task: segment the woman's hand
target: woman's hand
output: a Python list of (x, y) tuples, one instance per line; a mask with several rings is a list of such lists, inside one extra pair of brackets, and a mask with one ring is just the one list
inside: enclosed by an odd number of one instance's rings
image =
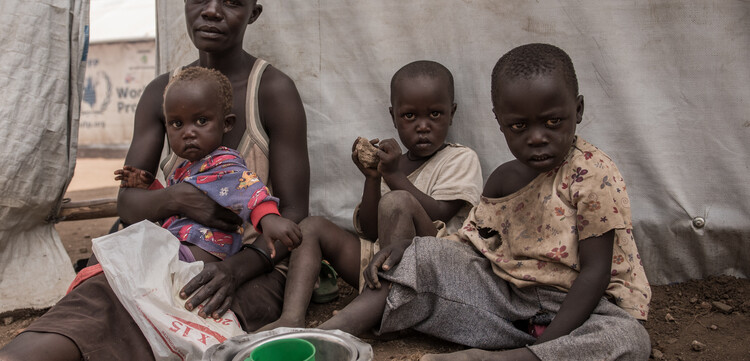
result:
[(187, 300), (185, 303), (185, 308), (191, 311), (200, 305), (205, 301), (208, 300), (199, 310), (198, 315), (205, 318), (209, 317), (217, 319), (223, 316), (232, 304), (236, 290), (238, 285), (234, 276), (227, 264), (223, 262), (206, 263), (202, 271), (187, 283), (180, 291), (180, 297)]
[(172, 192), (171, 199), (178, 203), (176, 207), (179, 211), (174, 213), (182, 215), (208, 227), (216, 228), (228, 232), (235, 232), (238, 227), (242, 225), (242, 220), (237, 214), (213, 201), (211, 198), (195, 187), (187, 183), (178, 183), (166, 189)]

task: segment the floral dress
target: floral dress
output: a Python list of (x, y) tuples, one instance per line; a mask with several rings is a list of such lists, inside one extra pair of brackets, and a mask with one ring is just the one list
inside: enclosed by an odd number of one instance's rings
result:
[(629, 199), (623, 178), (612, 160), (604, 152), (578, 137), (562, 165), (554, 170), (541, 174), (519, 191), (501, 198), (482, 198), (479, 205), (472, 210), (458, 235), (461, 240), (472, 244), (492, 262), (493, 270), (498, 276), (519, 287), (549, 285), (565, 291), (569, 290), (579, 273), (578, 242), (614, 230), (614, 240), (611, 279), (605, 295), (637, 319), (646, 320), (651, 292), (633, 236)]

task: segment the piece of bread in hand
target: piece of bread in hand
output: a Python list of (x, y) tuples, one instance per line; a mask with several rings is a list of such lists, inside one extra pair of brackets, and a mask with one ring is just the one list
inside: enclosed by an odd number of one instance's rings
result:
[(359, 161), (363, 165), (367, 168), (376, 169), (379, 162), (379, 158), (377, 154), (378, 148), (371, 144), (367, 138), (362, 137), (358, 137), (357, 142), (355, 148), (357, 152)]

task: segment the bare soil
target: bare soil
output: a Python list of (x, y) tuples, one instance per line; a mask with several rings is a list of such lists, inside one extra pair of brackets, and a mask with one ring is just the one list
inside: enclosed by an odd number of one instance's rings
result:
[[(646, 324), (652, 343), (652, 360), (750, 360), (750, 280), (724, 276), (717, 276), (673, 285), (654, 286), (650, 317)], [(465, 347), (410, 331), (405, 331), (380, 340), (363, 338), (373, 346), (376, 361), (385, 360), (418, 360), (424, 353), (440, 353), (457, 351)], [(55, 226), (72, 261), (88, 258), (91, 253), (91, 239), (107, 234), (115, 219), (106, 218), (84, 221), (62, 222)], [(16, 333), (42, 314), (45, 310), (22, 310), (0, 315), (0, 347), (9, 342)], [(308, 327), (315, 327), (331, 316), (332, 312), (345, 306), (355, 295), (355, 290), (339, 280), (340, 293), (338, 299), (330, 303), (321, 305), (312, 304), (308, 312)], [(114, 197), (118, 189), (114, 187), (69, 192), (68, 196), (74, 200)]]

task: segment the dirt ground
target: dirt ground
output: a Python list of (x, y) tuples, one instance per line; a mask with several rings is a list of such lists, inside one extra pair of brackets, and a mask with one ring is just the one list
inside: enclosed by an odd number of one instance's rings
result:
[[(652, 343), (652, 360), (750, 360), (750, 284), (750, 280), (724, 276), (718, 276), (671, 285), (654, 286), (650, 317), (646, 324)], [(406, 331), (390, 337), (386, 340), (363, 339), (373, 346), (376, 361), (384, 360), (418, 360), (424, 353), (441, 353), (462, 350), (462, 346), (443, 341), (414, 332)], [(72, 261), (90, 257), (91, 252), (91, 240), (107, 233), (114, 222), (113, 218), (82, 221), (62, 222), (55, 226)], [(0, 315), (0, 347), (8, 343), (16, 333), (42, 314), (45, 310), (23, 310)], [(338, 299), (328, 304), (311, 306), (308, 312), (308, 327), (314, 327), (328, 318), (334, 310), (341, 308), (355, 296), (355, 290), (339, 281), (340, 295)], [(72, 184), (67, 196), (76, 201), (88, 199), (114, 197), (118, 189), (110, 184), (104, 188), (87, 189), (85, 185)]]

